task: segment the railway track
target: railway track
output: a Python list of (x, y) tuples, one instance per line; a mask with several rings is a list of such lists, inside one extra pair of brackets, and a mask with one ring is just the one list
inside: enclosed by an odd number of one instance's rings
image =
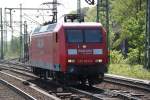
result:
[(60, 100), (60, 99), (56, 97), (51, 95), (44, 91), (40, 89), (35, 85), (30, 83), (30, 84), (25, 80), (24, 79), (13, 75), (6, 72), (0, 72), (0, 75), (2, 79), (7, 81), (15, 86), (19, 88), (23, 91), (24, 91), (29, 94), (33, 96), (35, 99), (36, 100)]
[(27, 81), (27, 80), (31, 80), (35, 78), (39, 78), (35, 76), (30, 74), (31, 73), (26, 72), (26, 69), (24, 72), (23, 69), (19, 70), (20, 68), (19, 69), (17, 68), (10, 67), (7, 65), (0, 65), (0, 70), (1, 68), (0, 74), (1, 78), (5, 80), (6, 80), (11, 83), (17, 87), (18, 87), (24, 91), (25, 91), (30, 94), (37, 99), (34, 100), (60, 100), (60, 99), (56, 97), (51, 95), (44, 91), (40, 89), (33, 84), (29, 84)]
[[(144, 95), (142, 94), (134, 93), (121, 90), (117, 89), (102, 89), (102, 87), (98, 88), (100, 86), (93, 87), (83, 86), (79, 85), (78, 87), (67, 87), (59, 85), (56, 85), (56, 88), (51, 91), (50, 87), (48, 90), (47, 86), (51, 86), (49, 84), (54, 84), (53, 82), (51, 83), (51, 81), (50, 80), (46, 81), (38, 79), (36, 80), (31, 80), (28, 82), (32, 83), (36, 84), (36, 85), (50, 94), (51, 94), (65, 100), (71, 100), (69, 99), (70, 97), (71, 99), (72, 100), (75, 100), (73, 99), (72, 98), (78, 98), (80, 100), (87, 98), (85, 99), (90, 100), (104, 100), (108, 99), (113, 100), (113, 99), (118, 100), (147, 100), (146, 98), (142, 99)], [(111, 81), (111, 78), (106, 78), (105, 81), (106, 82), (114, 84), (118, 84), (122, 85), (118, 78), (118, 80), (115, 80), (115, 78), (112, 78), (113, 81)], [(137, 88), (142, 90), (144, 91), (148, 91), (145, 88), (149, 88), (149, 86), (147, 83), (146, 87), (143, 85), (144, 88), (142, 89), (142, 86), (141, 88)], [(20, 63), (19, 65), (15, 63), (15, 65), (20, 66), (26, 66)], [(132, 83), (131, 84), (130, 86), (128, 85), (130, 84), (126, 85), (126, 86), (132, 87), (133, 89)], [(135, 85), (134, 84), (134, 88), (136, 88), (136, 86), (140, 87), (138, 85)], [(136, 82), (132, 82), (134, 83), (136, 84), (136, 83), (140, 84), (137, 81)], [(18, 74), (21, 73), (20, 74), (23, 72), (17, 72)], [(124, 82), (121, 83), (124, 83), (123, 85), (125, 84)], [(20, 69), (15, 69), (18, 70)], [(26, 75), (29, 76), (31, 75)], [(21, 71), (23, 71), (22, 69)], [(25, 74), (24, 72), (23, 74)], [(44, 82), (44, 86), (43, 84)], [(58, 92), (59, 91), (61, 92)]]
[[(150, 81), (141, 80), (137, 79), (129, 78), (124, 77), (115, 75), (106, 74), (105, 77), (104, 81), (107, 82), (119, 84), (133, 87), (145, 90), (146, 91), (150, 91)], [(24, 64), (17, 62), (10, 62), (12, 61), (6, 63), (11, 64), (13, 64), (19, 66), (21, 66), (25, 68), (28, 67), (28, 69), (26, 71), (30, 72), (32, 70), (27, 66), (31, 66), (28, 64)], [(12, 67), (16, 69), (18, 68), (15, 68), (14, 66)], [(21, 69), (19, 69), (18, 67), (19, 70), (23, 70)]]
[(145, 80), (141, 81), (143, 80), (132, 79), (134, 78), (130, 79), (132, 78), (127, 78), (113, 75), (113, 76), (108, 74), (104, 76), (106, 77), (105, 78), (104, 81), (107, 82), (117, 84), (123, 85), (134, 88), (146, 91), (150, 92), (150, 81), (143, 81)]
[[(87, 100), (91, 100), (90, 98), (92, 97), (88, 96), (85, 96), (87, 95), (82, 93), (82, 96), (79, 90), (78, 92), (76, 88), (76, 91), (75, 89), (66, 87), (52, 81), (50, 79), (46, 81), (44, 80), (42, 80), (33, 75), (32, 76), (29, 72), (28, 74), (24, 72), (15, 70), (13, 68), (12, 70), (10, 69), (8, 70), (13, 72), (10, 72), (4, 71), (8, 74), (9, 72), (11, 75), (13, 74), (14, 76), (18, 76), (16, 75), (19, 74), (20, 74), (19, 76), (21, 77), (22, 74), (24, 78), (25, 79), (29, 80), (25, 82), (29, 84), (34, 84), (34, 87), (36, 84), (36, 86), (50, 94), (58, 97), (65, 100), (71, 100), (69, 99), (74, 100), (76, 97), (76, 99), (78, 98)], [(32, 78), (32, 79), (29, 79), (25, 78), (25, 76), (32, 77)], [(24, 82), (26, 81), (24, 80), (20, 79)], [(36, 78), (37, 79), (33, 79), (33, 78)], [(16, 74), (14, 73), (18, 73)]]
[(4, 80), (0, 79), (0, 99), (3, 100), (37, 100), (35, 98), (24, 92), (15, 86), (11, 84)]

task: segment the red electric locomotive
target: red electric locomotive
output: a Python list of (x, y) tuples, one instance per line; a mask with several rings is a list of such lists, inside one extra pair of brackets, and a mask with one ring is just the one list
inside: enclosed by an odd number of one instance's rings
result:
[(91, 84), (94, 84), (103, 80), (104, 74), (107, 70), (108, 58), (108, 52), (106, 44), (106, 34), (105, 30), (100, 23), (88, 23), (82, 22), (84, 23), (65, 23), (59, 24), (61, 23), (50, 24), (43, 26), (41, 26), (35, 29), (31, 37), (30, 52), (30, 63), (32, 64), (33, 68), (33, 73), (40, 76), (41, 77), (48, 78), (46, 77), (51, 77), (58, 80), (69, 81), (73, 81), (80, 82), (84, 83), (88, 81), (90, 85)]

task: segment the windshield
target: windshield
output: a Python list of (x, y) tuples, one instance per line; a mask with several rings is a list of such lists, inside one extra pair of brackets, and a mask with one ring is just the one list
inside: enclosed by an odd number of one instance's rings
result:
[(83, 35), (82, 30), (66, 30), (67, 36), (67, 41), (71, 43), (78, 42), (83, 42)]
[(68, 29), (64, 32), (66, 32), (67, 40), (68, 43), (73, 43), (84, 42), (88, 43), (101, 42), (102, 40), (102, 35), (99, 29)]
[(100, 30), (92, 30), (88, 29), (90, 30), (84, 30), (85, 38), (85, 42), (101, 42), (102, 37), (101, 36)]

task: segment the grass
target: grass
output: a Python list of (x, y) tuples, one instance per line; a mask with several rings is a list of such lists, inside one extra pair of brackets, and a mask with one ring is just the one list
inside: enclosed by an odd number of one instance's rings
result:
[(112, 74), (124, 76), (135, 78), (141, 79), (150, 80), (150, 71), (149, 71), (145, 69), (144, 69), (142, 65), (135, 65), (121, 64), (110, 64), (109, 68), (109, 72), (107, 73)]

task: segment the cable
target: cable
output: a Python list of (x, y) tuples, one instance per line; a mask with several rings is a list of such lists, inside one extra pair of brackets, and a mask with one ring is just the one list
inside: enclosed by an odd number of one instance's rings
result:
[[(26, 13), (24, 13), (25, 16), (22, 16), (28, 20), (37, 24), (41, 25), (42, 24), (27, 15)], [(26, 17), (25, 17), (26, 16)]]

